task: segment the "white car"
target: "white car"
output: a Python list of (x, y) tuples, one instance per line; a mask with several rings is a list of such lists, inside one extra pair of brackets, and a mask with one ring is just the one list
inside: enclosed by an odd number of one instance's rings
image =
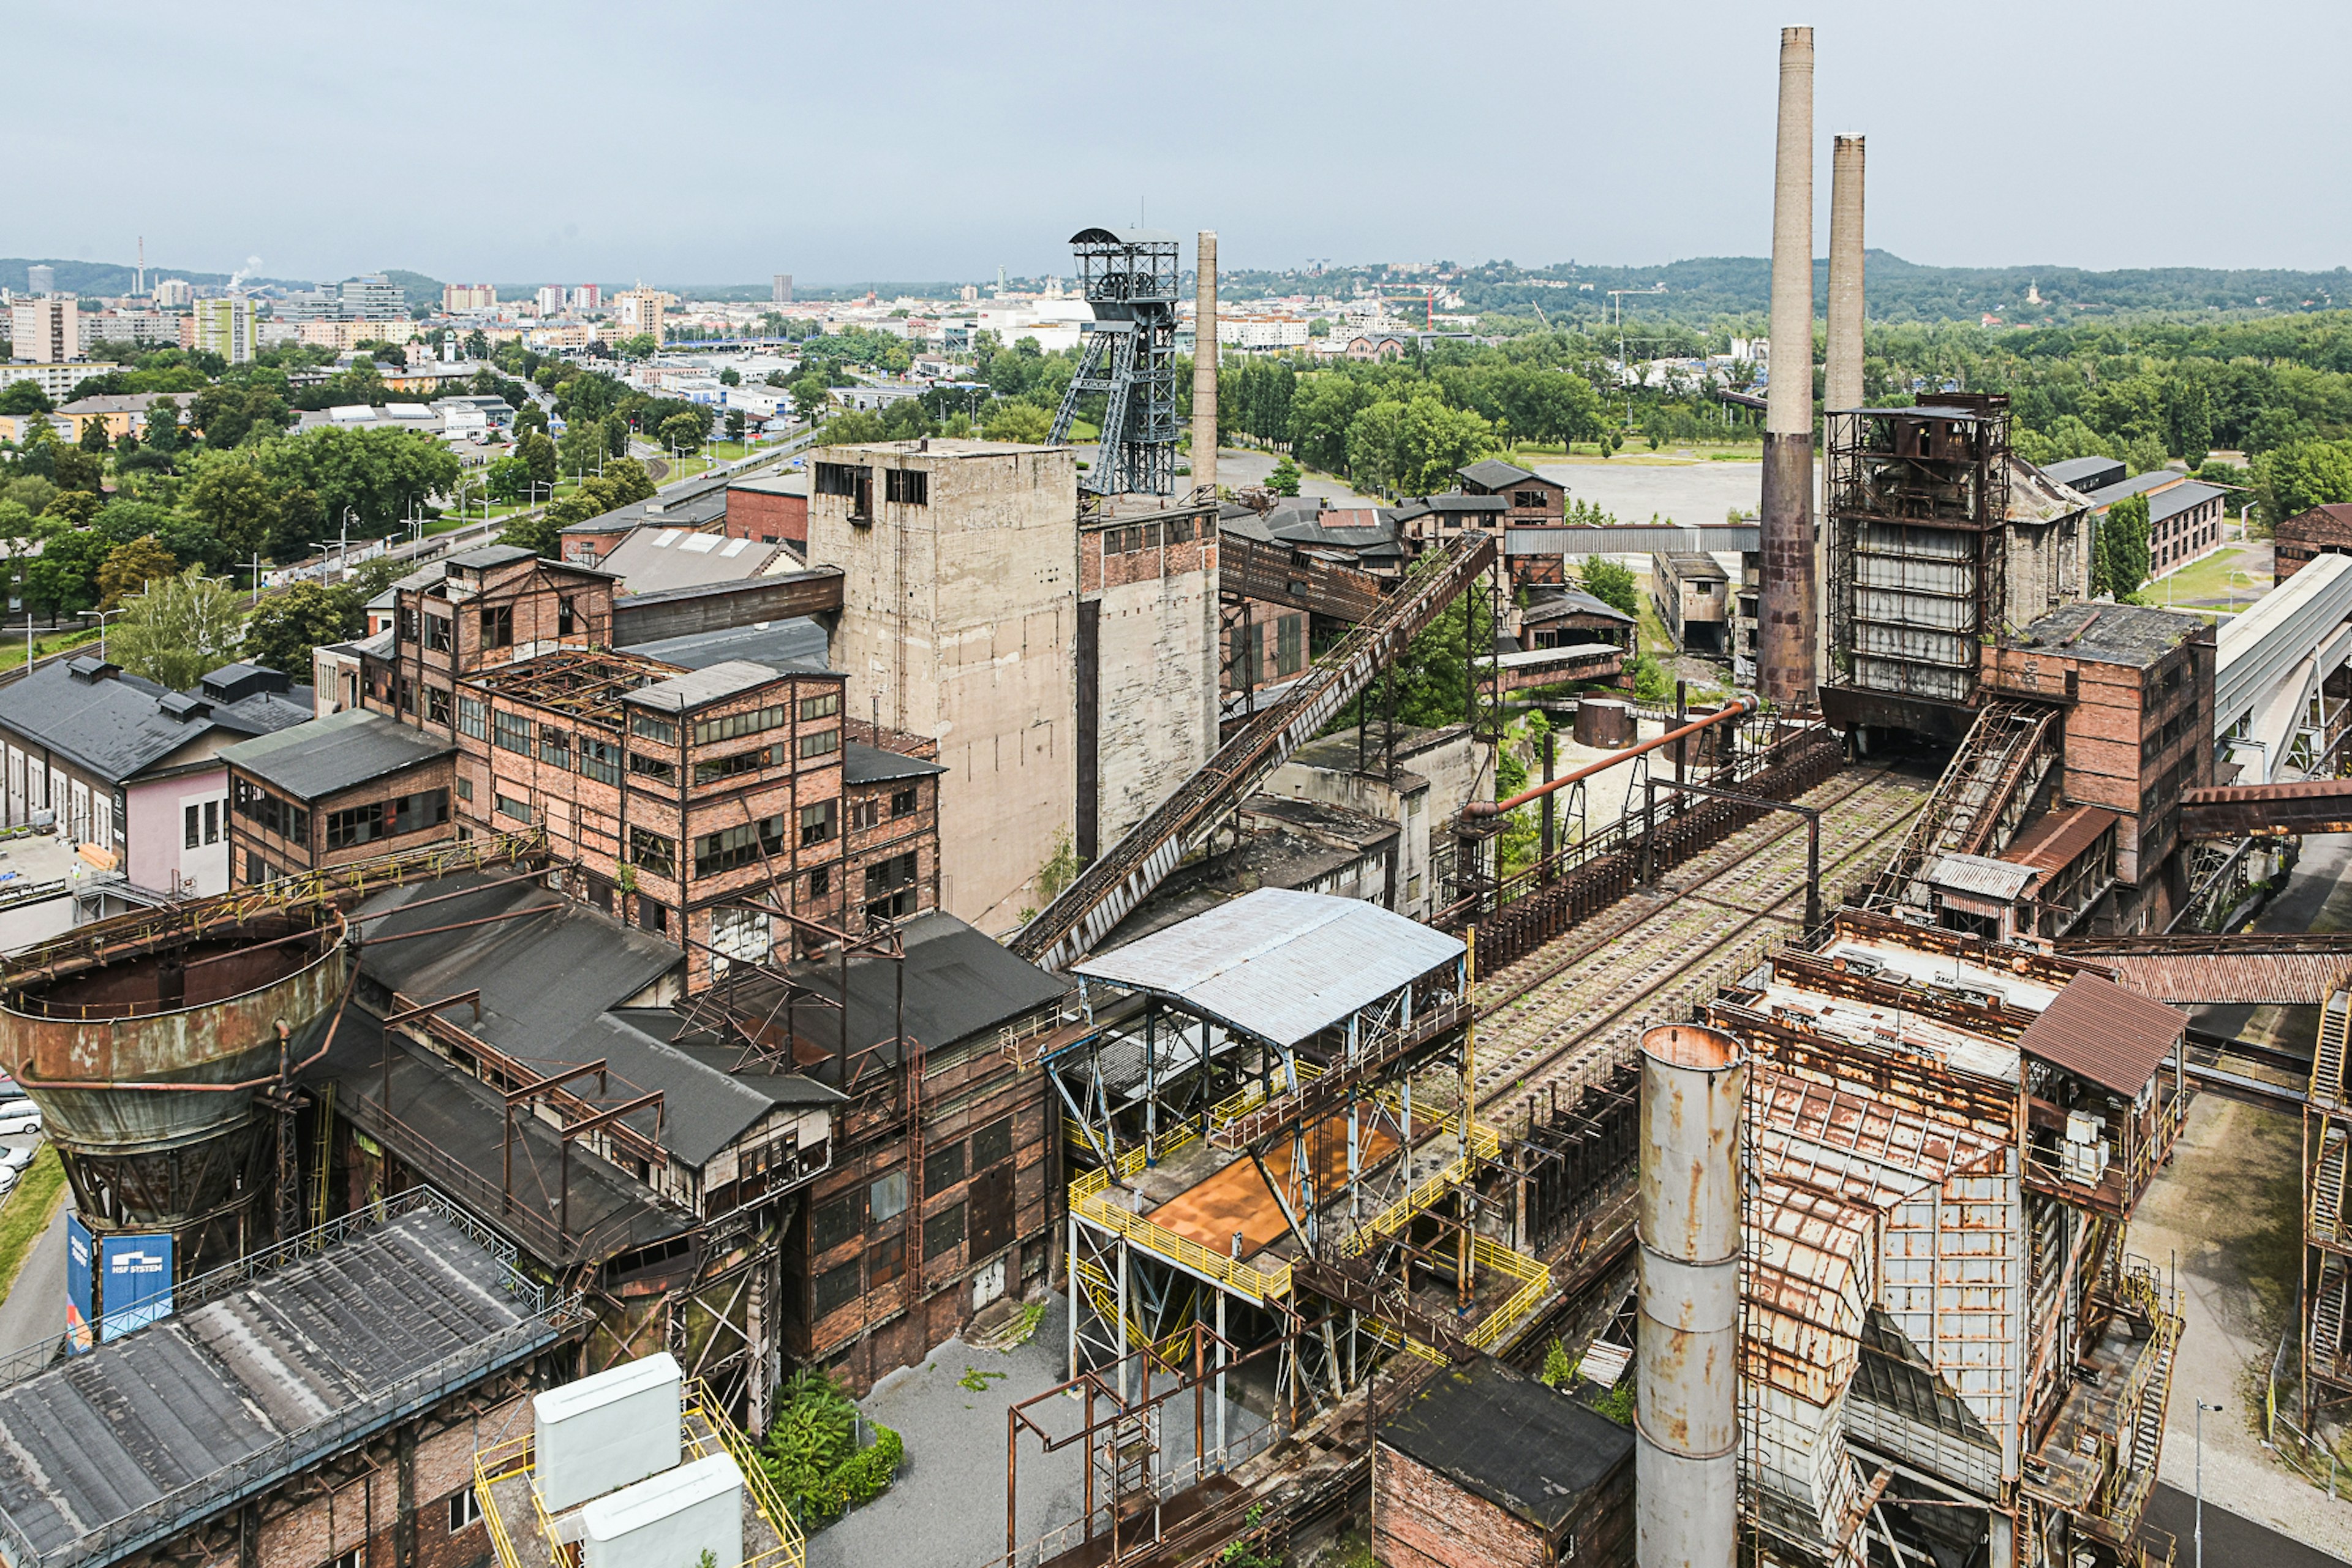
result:
[(20, 1171), (31, 1163), (37, 1152), (37, 1142), (16, 1148), (0, 1149), (0, 1170), (13, 1173)]
[(41, 1114), (37, 1108), (28, 1107), (22, 1110), (0, 1110), (0, 1135), (41, 1131), (43, 1123)]
[(18, 1181), (18, 1172), (13, 1169), (0, 1169), (0, 1196), (5, 1196)]

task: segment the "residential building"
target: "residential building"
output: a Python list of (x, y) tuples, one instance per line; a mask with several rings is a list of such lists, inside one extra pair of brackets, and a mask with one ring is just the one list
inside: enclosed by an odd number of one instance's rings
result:
[(175, 345), (178, 341), (178, 316), (164, 310), (110, 310), (81, 314), (79, 328), (82, 350), (85, 354), (96, 344), (106, 342)]
[(359, 276), (342, 281), (338, 289), (345, 316), (356, 319), (409, 318), (409, 305), (404, 289), (383, 274)]
[[(91, 422), (104, 426), (110, 443), (136, 432), (143, 437), (150, 413), (154, 404), (169, 397), (184, 415), (193, 394), (142, 393), (122, 395), (97, 395), (63, 403), (49, 417), (52, 426), (76, 441)], [(87, 365), (75, 368), (95, 373), (97, 366)]]
[(941, 905), (992, 932), (1010, 929), (1023, 908), (1043, 905), (1036, 878), (1072, 837), (1076, 824), (1076, 692), (1072, 675), (1078, 621), (1076, 471), (1069, 448), (937, 439), (817, 449), (813, 455), (808, 564), (843, 571), (843, 605), (833, 646), (833, 663), (856, 682), (884, 728), (938, 738), (949, 770), (940, 793)]
[(37, 298), (14, 300), (10, 305), (10, 336), (13, 359), (36, 363), (78, 361), (83, 357), (79, 307), (74, 297), (44, 294)]
[(1501, 497), (1506, 502), (1501, 520), (1506, 527), (1559, 527), (1565, 523), (1566, 485), (1499, 459), (1486, 458), (1456, 471), (1464, 495)]
[(776, 273), (772, 278), (772, 303), (790, 303), (793, 300), (793, 278), (790, 273)]
[(404, 317), (352, 317), (300, 321), (297, 330), (299, 342), (331, 348), (341, 353), (350, 353), (362, 342), (381, 342), (405, 343), (414, 335), (414, 324)]
[(612, 300), (612, 307), (618, 323), (628, 330), (627, 335), (650, 335), (657, 346), (665, 341), (663, 317), (666, 309), (676, 302), (675, 297), (664, 291), (639, 288), (616, 293)]
[(194, 308), (194, 348), (216, 353), (232, 364), (249, 363), (257, 350), (255, 305), (251, 300), (239, 296), (198, 300)]
[(566, 304), (569, 309), (586, 311), (594, 311), (604, 309), (600, 284), (589, 283), (573, 287), (567, 292)]
[(167, 310), (185, 310), (191, 306), (194, 298), (194, 286), (184, 279), (169, 279), (159, 281), (153, 288), (151, 297), (155, 306)]
[(37, 296), (46, 296), (55, 293), (54, 267), (41, 264), (32, 264), (27, 267), (28, 292)]
[(57, 362), (47, 363), (9, 363), (0, 367), (0, 386), (22, 381), (31, 381), (53, 402), (65, 399), (82, 380), (121, 368), (112, 362)]
[(442, 307), (444, 313), (452, 315), (472, 311), (495, 310), (498, 304), (497, 292), (493, 286), (484, 283), (463, 284), (450, 283), (443, 286)]
[(2319, 556), (2352, 554), (2352, 504), (2337, 502), (2315, 506), (2280, 521), (2274, 531), (2274, 583), (2282, 583)]
[(558, 286), (542, 286), (537, 290), (535, 298), (538, 310), (542, 316), (551, 317), (562, 313), (565, 307), (564, 289)]
[[(2162, 468), (2125, 479), (2116, 472), (2122, 465), (2103, 458), (2083, 458), (2048, 471), (2089, 499), (2095, 523), (2102, 523), (2116, 503), (2130, 495), (2145, 496), (2148, 509), (2149, 577), (2161, 577), (2221, 548), (2229, 491), (2195, 479), (2179, 469)], [(2080, 470), (2095, 464), (2085, 483), (2063, 480), (2060, 469)]]
[(174, 898), (224, 892), (230, 884), (226, 826), (228, 776), (219, 752), (238, 741), (300, 725), (311, 717), (311, 692), (277, 671), (236, 663), (215, 669), (189, 692), (176, 693), (91, 655), (46, 666), (0, 691), (0, 737), (6, 748), (6, 823), (18, 826), (47, 812), (61, 834), (88, 847), (93, 863), (122, 871), (133, 886)]
[(1306, 347), (1310, 339), (1310, 324), (1306, 318), (1287, 315), (1249, 315), (1220, 313), (1216, 321), (1219, 346), (1262, 352)]

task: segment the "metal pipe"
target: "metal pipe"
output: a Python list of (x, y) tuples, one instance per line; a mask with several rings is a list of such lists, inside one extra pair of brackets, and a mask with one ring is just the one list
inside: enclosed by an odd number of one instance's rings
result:
[(1218, 441), (1217, 235), (1213, 230), (1198, 232), (1195, 346), (1193, 359), (1192, 476), (1195, 488), (1207, 486), (1213, 500), (1217, 480)]
[(1637, 1231), (1640, 1247), (1639, 1372), (1635, 1418), (1637, 1551), (1639, 1568), (1731, 1568), (1736, 1557), (1738, 1487), (1737, 1363), (1740, 1252), (1739, 1142), (1747, 1064), (1739, 1042), (1728, 1034), (1695, 1024), (1647, 1028), (1641, 1038), (1640, 1161)]
[(1812, 100), (1813, 44), (1811, 27), (1782, 28), (1769, 337), (1770, 348), (1760, 509), (1761, 572), (1758, 660), (1761, 693), (1779, 707), (1806, 707), (1815, 700), (1817, 650), (1812, 527)]
[(1503, 801), (1493, 803), (1472, 801), (1464, 807), (1464, 816), (1479, 818), (1499, 816), (1605, 770), (1699, 732), (1722, 722), (1755, 713), (1759, 705), (1755, 699), (1743, 696), (1734, 698), (1723, 710), (1530, 788)]

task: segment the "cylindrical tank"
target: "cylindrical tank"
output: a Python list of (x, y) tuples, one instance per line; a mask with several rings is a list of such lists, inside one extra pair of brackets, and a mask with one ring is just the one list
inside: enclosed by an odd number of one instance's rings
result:
[(1746, 1060), (1736, 1037), (1696, 1024), (1648, 1028), (1641, 1038), (1640, 1163), (1637, 1222), (1641, 1253), (1636, 1458), (1637, 1559), (1642, 1568), (1732, 1568), (1737, 1542), (1737, 1396), (1740, 1226), (1738, 1155)]
[(1632, 708), (1620, 699), (1584, 697), (1577, 700), (1573, 735), (1578, 745), (1618, 750), (1634, 743), (1638, 731)]
[(269, 1143), (256, 1132), (254, 1089), (278, 1073), (281, 1057), (296, 1064), (315, 1053), (356, 961), (342, 916), (330, 906), (272, 912), (195, 936), (162, 934), (85, 963), (71, 960), (19, 970), (0, 988), (0, 1059), (43, 1111), (45, 1131), (58, 1148), (84, 1221), (96, 1230), (169, 1230), (184, 1235), (181, 1272), (215, 1248), (198, 1245), (206, 1227), (242, 1210), (254, 1199)]

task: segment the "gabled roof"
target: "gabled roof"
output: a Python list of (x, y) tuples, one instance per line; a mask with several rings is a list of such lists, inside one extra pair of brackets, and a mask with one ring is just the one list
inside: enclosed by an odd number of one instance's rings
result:
[(1523, 611), (1523, 622), (1532, 625), (1576, 616), (1595, 616), (1627, 625), (1634, 625), (1635, 619), (1583, 590), (1570, 588), (1539, 590), (1544, 595)]
[(456, 743), (375, 711), (354, 709), (295, 725), (222, 749), (221, 760), (303, 802), (314, 802), (374, 779), (455, 752)]
[(235, 703), (215, 704), (199, 694), (177, 694), (90, 656), (47, 666), (0, 690), (0, 724), (96, 777), (120, 784), (217, 730), (237, 734), (265, 733), (308, 721), (310, 713), (306, 687), (283, 693), (261, 692)]
[(2019, 1038), (2019, 1050), (2124, 1096), (2135, 1096), (2153, 1079), (2158, 1067), (2180, 1047), (2188, 1023), (2184, 1014), (2100, 976), (2085, 973), (2075, 975)]
[(1508, 486), (1540, 479), (1540, 475), (1491, 457), (1456, 470), (1459, 478), (1492, 491), (1498, 491)]

